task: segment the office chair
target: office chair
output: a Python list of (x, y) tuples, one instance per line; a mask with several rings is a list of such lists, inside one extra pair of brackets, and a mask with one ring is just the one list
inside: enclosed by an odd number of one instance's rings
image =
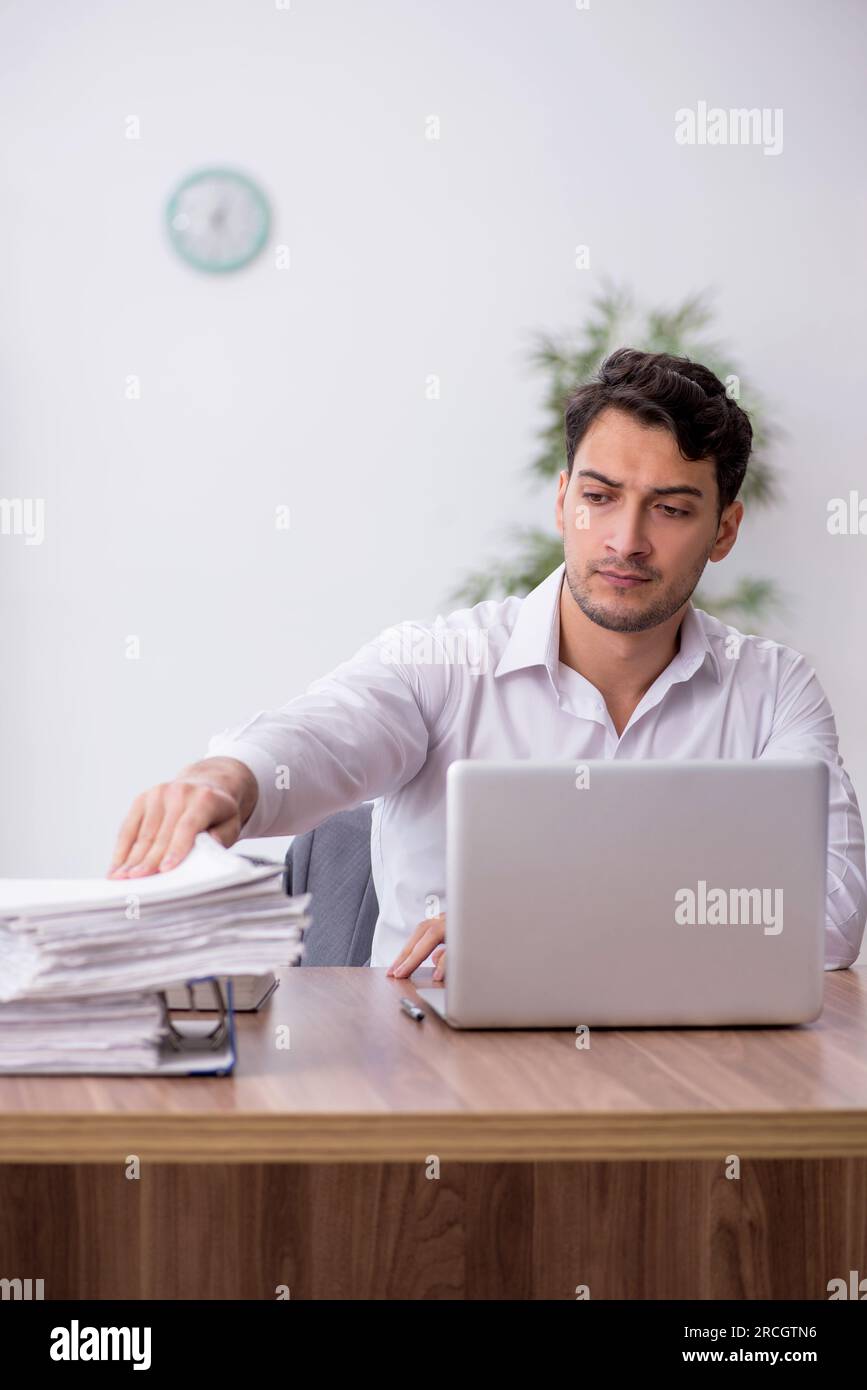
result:
[(366, 802), (353, 809), (335, 814), (314, 829), (295, 837), (286, 854), (285, 886), (288, 894), (311, 893), (311, 923), (304, 935), (305, 950), (301, 966), (369, 965), (374, 930), (378, 915), (378, 903), (372, 879), (370, 849), (372, 802)]

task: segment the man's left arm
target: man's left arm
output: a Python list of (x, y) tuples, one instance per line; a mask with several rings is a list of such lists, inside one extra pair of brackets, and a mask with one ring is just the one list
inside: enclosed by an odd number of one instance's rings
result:
[(813, 757), (826, 761), (829, 769), (829, 805), (825, 953), (825, 970), (851, 967), (859, 954), (867, 916), (867, 877), (864, 832), (856, 794), (838, 752), (838, 738), (833, 711), (814, 671), (800, 654), (782, 673), (771, 735), (760, 755), (761, 759)]

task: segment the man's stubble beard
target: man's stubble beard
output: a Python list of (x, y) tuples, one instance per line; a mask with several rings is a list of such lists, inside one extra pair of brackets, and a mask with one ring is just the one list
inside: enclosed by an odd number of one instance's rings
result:
[(698, 584), (709, 558), (710, 549), (693, 571), (673, 588), (655, 598), (649, 605), (640, 608), (636, 605), (633, 612), (626, 604), (621, 612), (615, 612), (591, 598), (589, 592), (590, 575), (583, 581), (578, 578), (576, 565), (566, 557), (565, 564), (566, 580), (572, 597), (585, 616), (597, 625), (607, 630), (621, 632), (638, 632), (648, 630), (668, 620), (688, 601)]

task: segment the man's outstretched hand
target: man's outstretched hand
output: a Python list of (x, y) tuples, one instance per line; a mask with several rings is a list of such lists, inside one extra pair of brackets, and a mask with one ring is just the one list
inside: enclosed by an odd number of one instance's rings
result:
[(198, 833), (208, 831), (227, 848), (239, 838), (241, 829), (252, 813), (258, 797), (258, 787), (252, 771), (237, 759), (226, 757), (207, 758), (185, 769), (172, 781), (154, 786), (136, 797), (122, 825), (107, 876), (113, 878), (135, 878), (171, 869), (184, 859), (192, 847)]

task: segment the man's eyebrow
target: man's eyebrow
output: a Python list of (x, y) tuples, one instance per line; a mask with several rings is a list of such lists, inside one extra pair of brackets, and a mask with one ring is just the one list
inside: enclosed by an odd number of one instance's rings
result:
[[(647, 490), (649, 495), (661, 496), (679, 494), (686, 494), (701, 498), (705, 495), (701, 490), (693, 485), (680, 484), (657, 488), (651, 488)], [(597, 471), (588, 469), (577, 470), (576, 476), (593, 478), (614, 489), (623, 488), (623, 483), (612, 480)]]

